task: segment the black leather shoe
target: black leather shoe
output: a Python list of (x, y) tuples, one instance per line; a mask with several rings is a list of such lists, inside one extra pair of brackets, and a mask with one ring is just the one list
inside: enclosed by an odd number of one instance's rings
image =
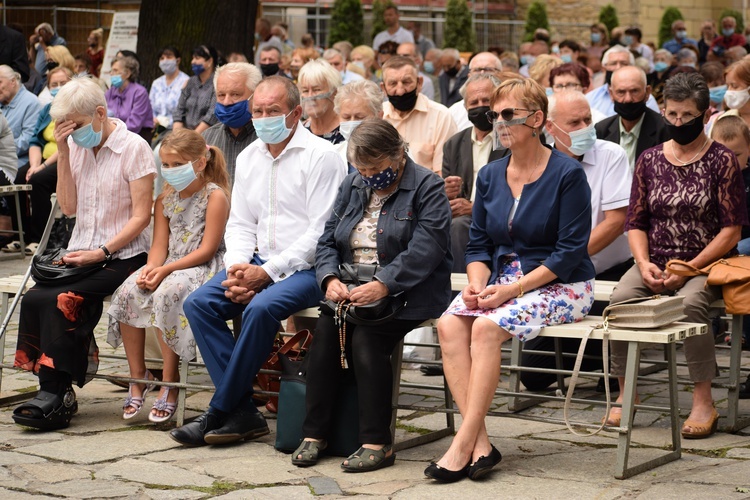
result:
[(501, 453), (492, 444), (489, 456), (482, 456), (473, 464), (469, 468), (468, 473), (468, 477), (473, 480), (479, 479), (491, 471), (502, 459)]
[(223, 423), (219, 417), (213, 413), (207, 411), (193, 421), (175, 429), (170, 432), (170, 437), (174, 440), (183, 445), (189, 447), (193, 447), (204, 446), (208, 443), (203, 439), (206, 433), (220, 427)]
[(247, 440), (254, 439), (270, 433), (268, 426), (262, 414), (256, 410), (234, 410), (227, 418), (223, 425), (219, 428), (206, 433), (204, 437), (205, 442), (212, 445), (233, 443), (244, 439)]
[(424, 471), (425, 476), (438, 481), (446, 483), (452, 483), (468, 477), (469, 466), (468, 462), (461, 470), (454, 471), (441, 467), (434, 462), (432, 462)]

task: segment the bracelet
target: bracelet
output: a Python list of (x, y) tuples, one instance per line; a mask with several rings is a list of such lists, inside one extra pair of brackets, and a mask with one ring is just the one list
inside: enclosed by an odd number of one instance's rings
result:
[(103, 244), (98, 248), (100, 249), (104, 252), (106, 261), (110, 261), (112, 259), (112, 255), (105, 245)]
[(519, 287), (520, 291), (520, 294), (515, 298), (519, 298), (523, 297), (524, 293), (524, 290), (520, 280), (518, 281), (516, 281), (516, 283)]

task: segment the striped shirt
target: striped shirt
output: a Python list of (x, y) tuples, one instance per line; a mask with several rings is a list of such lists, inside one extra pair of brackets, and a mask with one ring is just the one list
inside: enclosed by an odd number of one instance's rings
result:
[(225, 158), (230, 181), (230, 187), (234, 182), (236, 161), (238, 154), (258, 138), (251, 120), (245, 126), (240, 129), (239, 135), (235, 137), (226, 125), (219, 123), (205, 130), (202, 134), (207, 144), (219, 148), (222, 152)]
[(178, 103), (173, 115), (173, 121), (182, 123), (186, 128), (194, 130), (202, 121), (212, 126), (218, 122), (214, 112), (216, 102), (213, 75), (207, 79), (205, 83), (202, 83), (197, 75), (189, 78), (186, 85), (183, 89)]
[[(75, 184), (77, 200), (76, 212), (77, 220), (68, 246), (69, 250), (91, 250), (97, 248), (113, 238), (122, 230), (133, 215), (133, 208), (129, 182), (157, 173), (152, 151), (146, 141), (136, 134), (129, 131), (121, 120), (110, 118), (116, 126), (95, 157), (92, 149), (82, 148), (69, 139), (71, 173)], [(148, 231), (144, 231), (122, 248), (113, 254), (115, 258), (126, 259), (148, 251), (150, 246), (150, 235)]]

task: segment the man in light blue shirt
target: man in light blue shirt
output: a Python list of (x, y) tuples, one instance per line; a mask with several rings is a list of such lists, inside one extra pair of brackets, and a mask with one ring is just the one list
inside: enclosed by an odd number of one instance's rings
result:
[(48, 46), (67, 45), (66, 40), (58, 35), (49, 23), (42, 23), (36, 27), (35, 32), (30, 41), (32, 46), (32, 50), (35, 51), (34, 61), (35, 67), (41, 76), (46, 75), (47, 68), (46, 67), (47, 64), (45, 50)]
[(691, 45), (698, 49), (698, 42), (695, 40), (687, 37), (687, 33), (684, 20), (677, 20), (672, 23), (672, 32), (674, 37), (663, 44), (662, 48), (669, 50), (672, 54), (676, 54), (680, 49), (687, 45)]
[(7, 120), (13, 134), (18, 160), (18, 167), (24, 166), (29, 161), (28, 154), (30, 143), (41, 108), (41, 105), (35, 95), (28, 91), (21, 83), (21, 75), (6, 65), (0, 65), (0, 110)]
[[(586, 97), (592, 109), (598, 111), (606, 117), (615, 116), (614, 105), (609, 90), (612, 73), (621, 67), (634, 65), (634, 57), (628, 49), (620, 45), (615, 45), (604, 53), (602, 57), (602, 65), (606, 72), (605, 84), (586, 94)], [(652, 95), (649, 95), (646, 105), (654, 111), (659, 112), (658, 104)]]

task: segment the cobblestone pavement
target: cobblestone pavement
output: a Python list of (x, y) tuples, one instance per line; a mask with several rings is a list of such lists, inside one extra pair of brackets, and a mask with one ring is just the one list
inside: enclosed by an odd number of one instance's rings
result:
[[(630, 498), (659, 499), (750, 498), (750, 428), (735, 434), (719, 433), (707, 440), (683, 442), (683, 459), (623, 481), (613, 478), (617, 434), (607, 431), (595, 437), (576, 437), (561, 425), (500, 417), (488, 418), (487, 423), (492, 442), (503, 452), (503, 461), (494, 473), (480, 482), (464, 481), (450, 485), (437, 485), (424, 478), (422, 470), (448, 448), (449, 438), (399, 452), (395, 467), (365, 474), (346, 474), (339, 468), (340, 457), (324, 457), (315, 468), (302, 469), (292, 466), (290, 457), (273, 449), (275, 422), (271, 414), (268, 419), (272, 434), (255, 441), (224, 447), (182, 448), (166, 434), (175, 424), (154, 425), (148, 422), (146, 412), (127, 422), (121, 419), (121, 403), (127, 392), (103, 380), (96, 380), (77, 390), (81, 409), (68, 429), (44, 434), (16, 427), (11, 418), (12, 405), (0, 406), (0, 496), (3, 500), (40, 497), (172, 499), (229, 498), (297, 499), (324, 495), (328, 498), (358, 495), (376, 498), (435, 499), (459, 495), (465, 498)], [(399, 411), (398, 440), (444, 426), (445, 416), (428, 410), (440, 404), (438, 392), (423, 389), (402, 389), (400, 403), (415, 405), (419, 410)], [(667, 414), (640, 411), (635, 419), (633, 460), (648, 458), (664, 451), (670, 439)], [(36, 378), (22, 371), (3, 371), (2, 399), (36, 390)], [(666, 383), (651, 380), (640, 385), (641, 398), (651, 404), (667, 404)], [(572, 419), (596, 423), (602, 418), (602, 406), (575, 404)], [(189, 392), (188, 417), (196, 416), (208, 405), (210, 392)], [(522, 412), (533, 415), (562, 418), (562, 404), (550, 401)], [(0, 260), (0, 276), (23, 273), (29, 259), (12, 261)], [(16, 335), (17, 313), (5, 338), (5, 363), (12, 363)], [(124, 360), (102, 359), (100, 373), (127, 373)], [(442, 379), (422, 376), (419, 371), (405, 370), (402, 379), (421, 384), (436, 384)], [(584, 379), (576, 396), (601, 400), (594, 381)], [(103, 354), (115, 353), (106, 342), (106, 327), (102, 321), (97, 329), (98, 344)], [(680, 384), (680, 408), (689, 408), (691, 396), (688, 385)], [(726, 415), (726, 390), (714, 389), (718, 410)], [(195, 368), (190, 381), (209, 382), (206, 372)], [(496, 397), (493, 408), (502, 412), (508, 405), (505, 397)], [(719, 351), (719, 364), (728, 364), (728, 350)], [(750, 402), (741, 402), (741, 413), (750, 413)], [(146, 404), (148, 409), (155, 396), (152, 392)], [(686, 369), (680, 368), (677, 373), (686, 378)], [(500, 386), (508, 383), (504, 373)], [(662, 371), (653, 378), (666, 378)], [(646, 354), (659, 357), (658, 350)]]

